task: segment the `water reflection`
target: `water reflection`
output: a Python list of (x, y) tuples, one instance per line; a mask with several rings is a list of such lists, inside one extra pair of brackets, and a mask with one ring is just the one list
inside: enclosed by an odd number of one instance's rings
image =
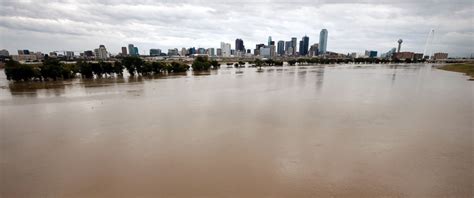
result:
[(34, 197), (38, 195), (66, 197), (132, 197), (136, 196), (165, 197), (272, 197), (279, 195), (286, 197), (398, 197), (472, 197), (472, 84), (460, 74), (435, 70), (423, 65), (357, 65), (317, 66), (306, 65), (302, 67), (264, 67), (260, 74), (256, 68), (242, 68), (243, 74), (236, 74), (237, 68), (226, 68), (201, 74), (190, 72), (174, 75), (132, 76), (112, 78), (35, 83), (9, 83), (0, 73), (1, 147), (0, 151), (2, 175), (0, 190), (5, 197)]
[(323, 67), (318, 67), (318, 69), (316, 69), (316, 88), (318, 92), (320, 92), (323, 86), (324, 78), (324, 74), (325, 68)]

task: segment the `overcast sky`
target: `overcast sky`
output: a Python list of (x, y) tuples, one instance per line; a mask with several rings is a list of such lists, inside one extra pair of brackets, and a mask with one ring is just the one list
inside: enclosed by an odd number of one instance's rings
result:
[(275, 40), (289, 40), (293, 37), (297, 37), (298, 41), (305, 35), (310, 36), (310, 44), (318, 43), (320, 30), (325, 27), (329, 31), (328, 50), (342, 53), (355, 52), (362, 52), (367, 49), (377, 50), (382, 53), (397, 45), (396, 41), (400, 38), (404, 40), (402, 51), (422, 52), (430, 29), (435, 29), (432, 51), (450, 52), (450, 56), (470, 56), (474, 51), (474, 0), (439, 0), (425, 1), (405, 0), (327, 1), (309, 0), (291, 1), (257, 0), (253, 1), (181, 0), (156, 1), (146, 0), (0, 0), (0, 47), (9, 50), (11, 54), (16, 54), (17, 49), (27, 49), (44, 52), (70, 50), (77, 51), (91, 50), (103, 43), (110, 53), (118, 53), (121, 47), (131, 43), (135, 44), (142, 54), (152, 48), (160, 48), (166, 52), (168, 48), (195, 47), (219, 47), (221, 41), (231, 43), (234, 48), (236, 38), (242, 38), (246, 48), (254, 49), (256, 43), (266, 43), (269, 35)]

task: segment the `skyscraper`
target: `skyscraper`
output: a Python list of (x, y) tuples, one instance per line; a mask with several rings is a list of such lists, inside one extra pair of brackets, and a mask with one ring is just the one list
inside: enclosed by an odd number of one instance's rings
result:
[(295, 55), (296, 53), (296, 51), (297, 47), (296, 49), (297, 45), (297, 38), (296, 37), (292, 37), (291, 39), (292, 45), (292, 50), (293, 48), (292, 54)]
[(285, 53), (288, 55), (293, 53), (288, 51), (290, 50), (288, 49), (292, 48), (292, 42), (290, 41), (286, 41), (285, 44)]
[(221, 42), (221, 49), (222, 57), (230, 57), (231, 55), (231, 44), (227, 43)]
[(96, 59), (101, 60), (106, 60), (108, 57), (108, 53), (104, 45), (100, 45), (99, 48), (98, 48), (94, 50), (95, 56)]
[(245, 52), (245, 48), (243, 40), (238, 38), (238, 39), (235, 40), (235, 50), (238, 52)]
[(161, 49), (150, 49), (149, 54), (150, 52), (150, 56), (160, 56), (161, 52)]
[(305, 56), (308, 54), (309, 41), (309, 37), (305, 35), (306, 36), (302, 37), (302, 40), (301, 45), (303, 46), (300, 46), (300, 55)]
[(137, 47), (134, 47), (134, 54), (135, 56), (139, 56), (139, 51)]
[(303, 45), (304, 41), (302, 40), (301, 39), (299, 43), (299, 47), (298, 54), (300, 55), (304, 55), (303, 53), (303, 49), (304, 43)]
[(122, 56), (126, 56), (127, 54), (127, 47), (122, 47), (121, 49), (122, 53), (121, 51), (122, 55)]
[(322, 54), (326, 53), (327, 49), (327, 43), (328, 35), (328, 31), (326, 29), (322, 29), (320, 33), (319, 46), (319, 50), (320, 54)]
[(1, 49), (3, 50), (0, 50), (0, 56), (7, 57), (9, 56), (9, 51), (5, 49)]
[(206, 49), (202, 48), (198, 48), (197, 50), (197, 54), (206, 54)]
[(187, 50), (187, 49), (183, 47), (180, 52), (180, 56), (186, 56), (188, 51)]
[(317, 43), (312, 45), (311, 46), (309, 51), (309, 55), (312, 56), (317, 56), (319, 53), (319, 44)]
[(268, 38), (268, 46), (271, 46), (272, 44), (272, 38), (270, 35)]
[(128, 51), (129, 55), (134, 56), (135, 54), (135, 49), (133, 48), (135, 48), (133, 44), (129, 44), (128, 47)]
[(285, 51), (285, 50), (284, 46), (285, 42), (281, 40), (279, 42), (278, 40), (277, 48), (277, 52), (279, 56), (280, 54), (280, 56), (284, 55)]
[(254, 51), (254, 55), (260, 55), (260, 49), (266, 46), (263, 44), (257, 44), (255, 50)]

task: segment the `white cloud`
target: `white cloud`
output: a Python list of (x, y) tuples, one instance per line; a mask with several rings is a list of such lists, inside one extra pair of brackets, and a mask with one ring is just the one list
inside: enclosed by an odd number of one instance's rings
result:
[(300, 38), (306, 34), (312, 43), (318, 42), (319, 30), (326, 27), (329, 31), (328, 50), (344, 53), (372, 49), (384, 52), (395, 46), (399, 37), (404, 39), (403, 49), (420, 52), (423, 50), (427, 34), (432, 27), (436, 29), (435, 51), (444, 51), (456, 56), (466, 56), (472, 54), (474, 44), (473, 5), (472, 1), (431, 1), (413, 2), (404, 0), (395, 2), (391, 1), (277, 1), (266, 0), (248, 1), (218, 1), (214, 0), (162, 1), (140, 0), (98, 1), (100, 0), (12, 1), (5, 0), (0, 2), (0, 48), (5, 48), (14, 53), (18, 49), (28, 49), (36, 51), (73, 50), (82, 51), (95, 48), (100, 44), (105, 44), (110, 52), (119, 52), (121, 46), (133, 43), (140, 48), (141, 53), (150, 48), (160, 48), (166, 51), (167, 48), (196, 47), (219, 47), (220, 40), (234, 44), (236, 38), (243, 38), (247, 48), (254, 48), (256, 43), (265, 43), (270, 34), (274, 40), (288, 40), (292, 37)]

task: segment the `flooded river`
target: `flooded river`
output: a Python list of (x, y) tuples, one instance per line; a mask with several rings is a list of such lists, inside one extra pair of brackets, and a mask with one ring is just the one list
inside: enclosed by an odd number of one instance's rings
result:
[(338, 65), (330, 66), (269, 67), (257, 73), (255, 68), (242, 69), (241, 74), (231, 67), (207, 73), (131, 78), (79, 80), (51, 83), (11, 84), (5, 78), (4, 70), (0, 70), (0, 187), (1, 197), (398, 197), (473, 197), (473, 107), (474, 83), (462, 74), (438, 70), (428, 65)]

